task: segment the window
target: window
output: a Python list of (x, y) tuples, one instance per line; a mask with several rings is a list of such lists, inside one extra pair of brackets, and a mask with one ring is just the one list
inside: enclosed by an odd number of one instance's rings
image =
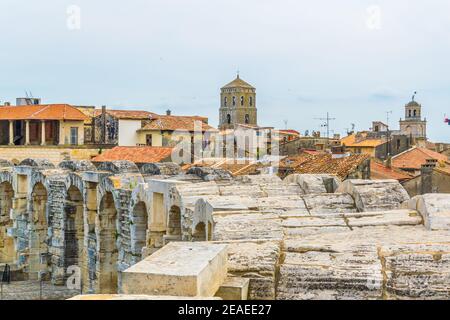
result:
[(233, 96), (232, 101), (233, 106), (237, 105), (236, 104), (236, 98), (237, 97)]
[(245, 117), (245, 124), (249, 124), (250, 121), (249, 114), (246, 114)]
[(244, 106), (244, 96), (241, 96), (240, 103), (241, 101), (241, 106)]
[(229, 114), (227, 114), (227, 124), (231, 124), (231, 115)]
[(249, 105), (252, 106), (253, 104), (253, 97), (250, 97), (249, 100)]
[(71, 127), (70, 130), (70, 144), (73, 145), (77, 145), (78, 143), (78, 128), (76, 127)]
[(412, 110), (409, 110), (409, 116), (410, 118), (412, 114), (411, 111)]
[(378, 132), (379, 132), (379, 126), (377, 126), (379, 125), (375, 126), (375, 130), (373, 131)]
[(401, 143), (400, 139), (397, 139), (396, 142), (396, 147), (398, 151), (400, 148)]
[(227, 107), (227, 104), (228, 100), (226, 96), (224, 99), (224, 106)]
[(417, 110), (414, 110), (414, 117), (418, 116), (417, 115)]
[(146, 137), (146, 145), (148, 146), (152, 146), (152, 134), (147, 134)]

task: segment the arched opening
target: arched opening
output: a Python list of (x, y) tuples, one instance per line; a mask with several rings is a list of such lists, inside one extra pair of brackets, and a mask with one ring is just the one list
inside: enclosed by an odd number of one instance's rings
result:
[(172, 206), (169, 213), (168, 227), (167, 231), (169, 236), (173, 236), (175, 238), (173, 239), (177, 239), (181, 240), (181, 233), (182, 235), (181, 228), (181, 211), (179, 207), (177, 206)]
[(236, 98), (234, 95), (232, 98), (232, 105), (235, 106), (236, 106)]
[(99, 256), (99, 264), (100, 264), (98, 277), (99, 281), (99, 293), (117, 293), (118, 275), (117, 269), (118, 251), (116, 243), (118, 234), (116, 226), (117, 226), (117, 211), (114, 202), (113, 196), (111, 192), (107, 192), (103, 197), (100, 204), (99, 213), (99, 230), (97, 233), (99, 236), (99, 244), (100, 249)]
[(245, 124), (249, 124), (250, 122), (250, 118), (249, 114), (245, 114)]
[(224, 99), (224, 106), (227, 107), (228, 100), (226, 96)]
[(211, 241), (212, 239), (212, 226), (211, 222), (208, 222), (207, 225), (208, 228), (206, 230), (206, 224), (203, 222), (199, 222), (196, 226), (194, 231), (192, 235), (192, 241)]
[(240, 100), (241, 106), (244, 106), (245, 99), (244, 96), (241, 96)]
[(83, 198), (80, 190), (76, 186), (72, 186), (68, 189), (64, 208), (65, 212), (64, 247), (64, 260), (65, 270), (71, 266), (77, 266), (83, 269), (85, 256), (84, 251), (84, 232), (83, 209)]
[(31, 195), (32, 205), (32, 216), (30, 238), (29, 273), (39, 275), (40, 272), (43, 277), (48, 270), (49, 261), (48, 250), (48, 232), (47, 209), (48, 192), (42, 183), (37, 183), (34, 187)]
[(227, 114), (227, 124), (231, 124), (231, 115), (229, 114)]
[(253, 99), (251, 96), (249, 99), (249, 105), (252, 106), (253, 106)]
[(206, 233), (206, 227), (204, 222), (201, 222), (197, 224), (194, 231), (192, 235), (192, 241), (205, 241), (207, 240)]
[(10, 213), (12, 206), (12, 200), (14, 193), (12, 186), (9, 182), (4, 182), (0, 184), (0, 262), (7, 263), (15, 263), (15, 258), (14, 239), (7, 236), (7, 229), (13, 227), (13, 222), (10, 218)]
[(146, 245), (147, 234), (148, 224), (148, 217), (147, 208), (144, 202), (140, 202), (136, 204), (133, 210), (133, 218), (131, 226), (131, 234), (133, 253), (138, 256), (140, 261), (142, 258), (142, 250)]

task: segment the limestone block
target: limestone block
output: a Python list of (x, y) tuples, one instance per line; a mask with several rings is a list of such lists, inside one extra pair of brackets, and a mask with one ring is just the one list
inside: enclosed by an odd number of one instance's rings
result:
[(333, 193), (337, 188), (340, 184), (340, 180), (336, 176), (332, 175), (322, 174), (294, 174), (285, 178), (284, 183), (297, 183), (306, 194), (313, 193)]
[(236, 196), (234, 195), (246, 196), (256, 198), (262, 197), (266, 197), (267, 195), (260, 187), (259, 185), (229, 185), (227, 186), (221, 186), (219, 187), (221, 196)]
[(353, 196), (358, 211), (373, 211), (392, 210), (401, 208), (401, 204), (405, 201), (409, 200), (410, 198), (408, 194), (401, 184), (396, 180), (345, 180), (338, 188), (335, 192), (342, 193), (347, 193)]
[(359, 227), (371, 226), (394, 225), (417, 225), (422, 224), (422, 218), (418, 212), (414, 210), (403, 209), (401, 210), (396, 210), (377, 212), (348, 213), (342, 214), (346, 219), (348, 224), (350, 228)]
[(215, 296), (220, 298), (224, 300), (247, 300), (248, 298), (249, 279), (240, 277), (227, 277), (226, 279), (217, 292)]
[(429, 230), (450, 230), (450, 194), (426, 194), (424, 195), (416, 196), (409, 201), (408, 204), (411, 209), (417, 209), (423, 217), (425, 226)]
[(383, 278), (381, 271), (381, 265), (378, 259), (376, 246), (370, 245), (363, 245), (339, 249), (332, 246), (300, 247), (294, 252), (289, 251), (285, 253), (285, 258), (280, 268), (280, 275), (277, 290), (277, 299), (336, 299), (340, 294), (362, 299), (381, 298)]
[(356, 208), (354, 200), (349, 194), (342, 193), (338, 193), (328, 194), (309, 194), (302, 196), (308, 210), (312, 215), (332, 213), (355, 212)]
[(243, 277), (250, 279), (248, 300), (271, 300), (275, 299), (275, 293), (276, 273), (278, 262), (280, 258), (281, 248), (281, 241), (256, 241), (248, 242), (233, 241), (229, 242), (222, 242), (229, 244), (229, 275)]
[(386, 286), (388, 298), (450, 299), (450, 244), (420, 244), (386, 245), (381, 248), (380, 253), (384, 261), (383, 270), (386, 277)]
[(122, 274), (122, 285), (119, 293), (130, 294), (163, 295), (184, 296), (199, 296), (210, 297), (214, 295), (225, 280), (227, 273), (227, 246), (223, 244), (216, 244), (204, 242), (189, 243), (187, 242), (172, 242), (142, 261), (126, 270)]
[(250, 214), (246, 213), (242, 214), (238, 212), (235, 214), (229, 214), (225, 216), (213, 214), (213, 218), (214, 222), (213, 239), (218, 241), (225, 240), (261, 239), (282, 239), (283, 235), (281, 224), (281, 219), (275, 214), (266, 214), (258, 213)]
[(282, 184), (276, 184), (260, 185), (261, 189), (266, 193), (268, 197), (285, 196), (293, 195), (297, 196), (304, 193), (303, 191), (298, 184), (290, 184), (284, 183)]

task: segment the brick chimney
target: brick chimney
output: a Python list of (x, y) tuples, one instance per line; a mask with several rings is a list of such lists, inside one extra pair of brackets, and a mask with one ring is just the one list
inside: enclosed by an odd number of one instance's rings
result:
[(433, 193), (432, 173), (435, 168), (437, 164), (437, 160), (435, 159), (427, 159), (425, 165), (424, 163), (421, 167), (421, 194)]

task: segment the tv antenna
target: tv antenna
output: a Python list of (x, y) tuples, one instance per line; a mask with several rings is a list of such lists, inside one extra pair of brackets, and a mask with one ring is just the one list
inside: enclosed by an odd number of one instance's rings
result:
[(326, 128), (327, 136), (326, 134), (327, 139), (329, 139), (330, 127), (330, 121), (333, 121), (337, 119), (335, 118), (330, 118), (330, 116), (328, 112), (326, 118), (315, 118), (315, 120), (327, 121), (325, 122), (327, 123), (322, 124), (321, 127), (326, 127)]
[(386, 119), (387, 123), (386, 124), (389, 129), (389, 119), (390, 119), (389, 115), (393, 113), (392, 111), (387, 111), (386, 114)]

